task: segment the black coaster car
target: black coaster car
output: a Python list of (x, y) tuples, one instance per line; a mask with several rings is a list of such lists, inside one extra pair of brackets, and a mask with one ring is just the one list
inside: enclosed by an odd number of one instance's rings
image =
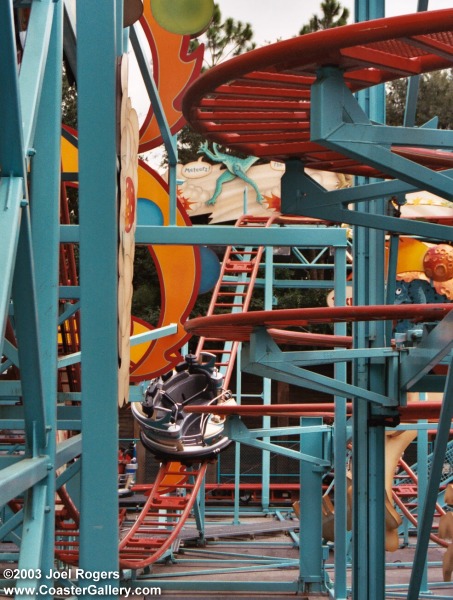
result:
[[(231, 442), (223, 433), (225, 418), (215, 414), (215, 406), (222, 403), (235, 404), (231, 394), (222, 388), (223, 378), (215, 366), (215, 356), (208, 353), (202, 353), (200, 362), (195, 355), (187, 355), (184, 362), (179, 364), (174, 370), (163, 376), (151, 381), (145, 393), (145, 400), (141, 404), (132, 402), (132, 413), (141, 426), (141, 441), (148, 450), (162, 460), (178, 460), (182, 462), (189, 462), (213, 458)], [(185, 408), (193, 405), (212, 406), (212, 414), (199, 414), (186, 412)]]

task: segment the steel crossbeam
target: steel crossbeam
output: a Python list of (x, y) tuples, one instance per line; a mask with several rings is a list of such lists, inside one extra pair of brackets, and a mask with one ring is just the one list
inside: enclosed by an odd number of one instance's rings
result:
[(453, 320), (452, 315), (448, 314), (416, 347), (410, 349), (408, 354), (402, 358), (401, 365), (401, 385), (402, 389), (410, 389), (426, 374), (445, 357), (449, 354), (453, 347)]
[(24, 458), (19, 462), (7, 467), (1, 471), (0, 489), (0, 506), (4, 505), (11, 500), (18, 497), (31, 487), (40, 482), (48, 475), (49, 465), (49, 456), (42, 456), (35, 458)]
[[(359, 204), (379, 197), (394, 198), (399, 197), (404, 198), (404, 194), (409, 193), (420, 188), (398, 180), (381, 182), (365, 183), (361, 185), (346, 189), (327, 191), (305, 173), (299, 160), (291, 160), (286, 163), (286, 171), (282, 178), (282, 205), (285, 212), (318, 218), (329, 219), (339, 222), (347, 222), (352, 225), (361, 225), (390, 232), (430, 238), (445, 241), (453, 241), (453, 234), (450, 227), (433, 223), (404, 219), (388, 215), (371, 215), (366, 212), (360, 213), (346, 208), (348, 204)], [(453, 173), (452, 169), (443, 172), (446, 179), (451, 180)]]
[[(393, 394), (386, 396), (339, 380), (315, 373), (291, 363), (264, 328), (259, 328), (252, 334), (249, 348), (244, 348), (242, 354), (242, 370), (249, 373), (267, 377), (299, 386), (336, 395), (341, 395), (346, 398), (356, 398), (376, 403), (385, 406), (397, 406), (398, 402)], [(299, 357), (303, 359), (303, 351)], [(293, 357), (297, 353), (292, 353)]]
[[(255, 447), (264, 450), (272, 451), (274, 453), (301, 461), (327, 468), (331, 465), (331, 460), (329, 456), (315, 456), (278, 445), (279, 444), (256, 439), (259, 437), (267, 437), (274, 434), (268, 430), (259, 430), (249, 431), (245, 424), (237, 417), (233, 417), (228, 420), (226, 427), (227, 435), (233, 440), (249, 446)], [(331, 427), (320, 425), (317, 427), (298, 427), (300, 435), (318, 434), (327, 435), (331, 435)]]

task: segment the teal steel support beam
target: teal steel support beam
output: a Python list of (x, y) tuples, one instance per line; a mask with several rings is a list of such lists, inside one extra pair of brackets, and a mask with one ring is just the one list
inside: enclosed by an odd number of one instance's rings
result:
[[(72, 480), (75, 476), (79, 476), (81, 468), (82, 460), (77, 460), (66, 467), (56, 479), (56, 488), (57, 490), (64, 485)], [(75, 503), (75, 498), (71, 496)]]
[(308, 366), (312, 364), (320, 365), (321, 364), (332, 364), (341, 363), (347, 361), (351, 362), (356, 359), (363, 358), (374, 360), (380, 360), (383, 356), (386, 360), (399, 357), (401, 353), (391, 348), (376, 348), (354, 349), (345, 349), (340, 348), (331, 350), (298, 351), (285, 351), (285, 357), (287, 361), (298, 366)]
[(453, 132), (422, 128), (408, 128), (379, 125), (371, 122), (357, 104), (357, 100), (346, 86), (341, 71), (335, 68), (325, 67), (312, 87), (311, 97), (314, 113), (311, 120), (311, 140), (355, 158), (392, 176), (405, 181), (412, 185), (449, 199), (453, 199), (451, 178), (391, 152), (391, 145), (440, 148), (453, 148)]
[(400, 384), (402, 389), (409, 390), (425, 375), (444, 358), (449, 354), (453, 347), (453, 315), (447, 314), (425, 338), (415, 347), (408, 350), (407, 354), (402, 356), (400, 372)]
[(170, 130), (152, 73), (150, 64), (143, 51), (134, 26), (130, 28), (129, 36), (145, 85), (146, 89), (154, 111), (169, 159), (169, 165), (176, 165), (177, 161), (177, 156), (175, 139)]
[(37, 593), (40, 579), (39, 575), (40, 571), (43, 579), (53, 568), (53, 562), (49, 566), (44, 554), (53, 553), (54, 538), (50, 548), (46, 549), (45, 544), (46, 540), (45, 531), (47, 515), (52, 512), (51, 508), (47, 503), (47, 486), (42, 482), (27, 490), (25, 496), (23, 522), (21, 536), (21, 547), (18, 568), (21, 572), (27, 572), (27, 577), (22, 577), (17, 580), (15, 599), (20, 600), (30, 597), (29, 588), (35, 588), (36, 597), (52, 596)]
[[(420, 80), (420, 75), (416, 75), (409, 78), (406, 97), (406, 103), (404, 117), (404, 127), (415, 127), (416, 118), (416, 112), (417, 102)], [(419, 0), (417, 4), (417, 12), (422, 12), (428, 10), (429, 0)]]
[[(169, 245), (198, 245), (202, 244), (244, 246), (298, 246), (302, 245), (316, 248), (328, 246), (346, 246), (346, 231), (340, 228), (294, 227), (244, 228), (237, 228), (225, 226), (212, 226), (177, 227), (173, 228), (157, 226), (138, 226), (136, 232), (136, 244)], [(68, 235), (63, 238), (69, 239)]]
[(17, 348), (10, 343), (7, 339), (4, 339), (3, 348), (3, 352), (4, 356), (8, 358), (10, 361), (12, 365), (19, 367), (19, 360)]
[[(58, 420), (57, 428), (63, 430), (76, 430), (80, 429), (80, 406), (69, 406), (62, 404), (58, 404), (56, 408)], [(24, 429), (24, 407), (21, 405), (9, 405), (0, 405), (0, 416), (2, 423), (3, 429)], [(13, 383), (6, 381), (1, 382), (9, 387), (11, 385), (12, 392), (3, 394), (8, 401), (17, 402), (22, 395), (20, 382)], [(65, 402), (69, 400), (80, 401), (80, 394), (66, 394), (62, 393), (61, 401)], [(5, 389), (5, 385), (0, 385), (0, 389)], [(59, 399), (60, 401), (60, 394), (58, 394)]]
[[(453, 241), (453, 234), (449, 226), (411, 220), (386, 215), (372, 214), (351, 210), (346, 206), (351, 203), (359, 204), (384, 195), (389, 199), (393, 196), (407, 193), (419, 189), (398, 181), (364, 184), (349, 189), (332, 191), (328, 192), (306, 174), (300, 161), (292, 160), (286, 162), (286, 170), (282, 178), (282, 212), (290, 214), (309, 216), (348, 224), (374, 228), (396, 233), (425, 237), (445, 241)], [(444, 171), (446, 177), (453, 177), (453, 171)]]
[(23, 145), (22, 117), (20, 108), (19, 89), (17, 70), (17, 52), (15, 38), (15, 33), (12, 1), (0, 2), (0, 24), (1, 29), (0, 42), (0, 54), (2, 58), (0, 68), (0, 79), (2, 83), (0, 87), (0, 130), (2, 134), (0, 138), (0, 161), (3, 176), (21, 177), (25, 181), (26, 172)]
[[(451, 171), (438, 173), (391, 152), (392, 145), (444, 148), (451, 148), (453, 144), (451, 132), (439, 131), (429, 127), (417, 128), (388, 127), (371, 121), (344, 83), (342, 73), (334, 67), (324, 67), (320, 72), (311, 92), (312, 105), (311, 140), (366, 163), (419, 189), (426, 189), (447, 198), (452, 198)], [(347, 209), (344, 200), (348, 197), (357, 196), (361, 201), (369, 199), (368, 191), (372, 191), (370, 185), (358, 186), (354, 192), (347, 190), (328, 192), (319, 190), (320, 186), (302, 173), (302, 166), (294, 161), (289, 161), (287, 171), (282, 179), (282, 209), (286, 212), (333, 219), (342, 222), (402, 233), (430, 236), (434, 239), (452, 240), (452, 234), (448, 227), (434, 224), (420, 224), (382, 214), (361, 213)], [(388, 192), (392, 189), (397, 190), (399, 194), (404, 193), (404, 184), (393, 182), (387, 187), (386, 183), (375, 184)], [(367, 94), (378, 93), (373, 87)], [(375, 102), (367, 99), (367, 106)]]
[(6, 521), (4, 521), (0, 528), (0, 540), (4, 540), (8, 535), (22, 525), (24, 515), (24, 511), (25, 510), (21, 509), (8, 518)]
[(81, 434), (77, 434), (58, 444), (56, 450), (56, 455), (55, 468), (57, 469), (71, 461), (75, 458), (81, 454), (82, 448), (82, 441)]
[(47, 420), (45, 408), (41, 354), (40, 332), (38, 326), (37, 297), (36, 291), (30, 216), (27, 205), (23, 209), (12, 291), (14, 307), (16, 337), (18, 341), (19, 358), (24, 409), (27, 455), (32, 456), (46, 448), (48, 439)]
[[(39, 335), (41, 350), (42, 383), (45, 405), (46, 425), (49, 432), (48, 443), (48, 453), (53, 464), (55, 459), (57, 424), (57, 368), (58, 312), (60, 187), (62, 74), (63, 0), (57, 0), (48, 6), (45, 33), (50, 19), (52, 24), (42, 84), (33, 144), (35, 154), (32, 161), (31, 176), (31, 210), (34, 262), (35, 266)], [(32, 502), (32, 510), (25, 511), (23, 531), (27, 531), (29, 514), (35, 523), (37, 514), (42, 514), (42, 529), (33, 524), (28, 539), (24, 537), (21, 552), (20, 564), (30, 568), (34, 563), (27, 564), (28, 556), (23, 556), (24, 548), (33, 533), (43, 535), (40, 569), (47, 574), (54, 566), (55, 498), (55, 470), (50, 470), (44, 490), (46, 510), (40, 513), (35, 505), (41, 501), (34, 491), (26, 500)], [(38, 8), (34, 3), (33, 11)]]
[(21, 211), (21, 202), (23, 198), (23, 179), (19, 177), (1, 177), (0, 182), (0, 238), (2, 242), (0, 246), (0, 279), (2, 283), (0, 287), (0, 354), (3, 354), (4, 348), (4, 335), (9, 309), (14, 268), (15, 261), (19, 236)]
[[(269, 434), (269, 430), (263, 430), (260, 435), (259, 430), (252, 430), (251, 433), (240, 418), (235, 416), (230, 416), (225, 425), (225, 432), (228, 437), (234, 441), (250, 446), (269, 451), (284, 456), (309, 463), (318, 467), (325, 468), (330, 468), (331, 461), (318, 454), (312, 455), (304, 452), (300, 452), (274, 443), (262, 441), (257, 439), (258, 434), (265, 439)], [(300, 435), (309, 434), (321, 434), (322, 437), (330, 434), (330, 427), (322, 426), (315, 430), (308, 430)]]
[[(273, 302), (273, 289), (272, 285), (273, 279), (273, 248), (267, 246), (264, 251), (265, 263), (265, 276), (264, 299), (264, 310), (271, 310)], [(262, 456), (262, 495), (261, 502), (263, 510), (266, 511), (269, 509), (270, 501), (270, 484), (271, 462), (271, 456), (269, 451), (263, 451)], [(263, 380), (263, 405), (271, 405), (271, 380), (265, 377)], [(271, 424), (271, 420), (269, 416), (262, 417), (262, 428), (269, 428)], [(269, 438), (264, 437), (263, 442), (270, 442)]]
[[(341, 394), (345, 397), (371, 401), (384, 406), (396, 406), (397, 400), (382, 394), (326, 376), (298, 367), (287, 360), (286, 353), (282, 352), (264, 328), (258, 328), (251, 334), (250, 346), (244, 346), (243, 352), (242, 371), (286, 382), (311, 389), (336, 395)], [(300, 356), (303, 358), (303, 351)]]
[[(285, 245), (318, 248), (329, 246), (341, 247), (347, 245), (346, 232), (343, 228), (299, 226), (260, 228), (256, 230), (217, 225), (168, 228), (170, 227), (138, 225), (136, 232), (136, 244), (141, 245), (158, 244), (169, 245), (207, 245), (211, 244), (229, 246), (227, 245), (248, 246), (278, 246)], [(60, 243), (79, 243), (80, 234), (78, 225), (60, 225)], [(77, 292), (77, 288), (66, 287), (68, 298), (77, 297), (68, 294)]]
[[(335, 411), (333, 443), (335, 484), (335, 513), (334, 517), (335, 553), (334, 575), (335, 595), (337, 599), (347, 598), (347, 575), (348, 543), (347, 520), (348, 509), (347, 502), (347, 458), (346, 451), (348, 439), (347, 424), (346, 397), (334, 395)], [(346, 306), (346, 248), (335, 248), (334, 290), (335, 306)], [(347, 362), (334, 362), (334, 378), (343, 382), (347, 382)], [(333, 330), (336, 335), (344, 336), (347, 332), (347, 323), (336, 323)]]
[[(375, 404), (366, 405), (353, 399), (353, 552), (352, 595), (355, 600), (372, 600), (385, 597), (385, 549), (384, 474), (385, 428), (378, 418), (371, 422)], [(354, 304), (361, 305), (383, 304), (385, 300), (385, 272), (384, 267), (385, 231), (402, 232), (394, 217), (388, 217), (386, 203), (383, 196), (366, 197), (366, 189), (371, 187), (367, 180), (360, 179), (361, 188), (365, 188), (363, 197), (367, 201), (357, 206), (355, 211), (347, 211), (346, 222), (354, 225)], [(325, 100), (335, 88), (335, 95), (342, 89), (339, 101), (334, 110), (340, 109), (335, 116), (330, 113), (331, 122), (341, 120), (347, 114), (346, 120), (364, 134), (364, 129), (373, 136), (378, 130), (370, 122), (385, 122), (385, 92), (383, 86), (376, 86), (358, 93), (356, 99), (346, 90), (342, 77), (338, 72), (325, 71), (316, 84), (312, 101)], [(386, 384), (386, 365), (384, 357), (380, 362), (362, 358), (355, 361), (353, 375), (354, 384), (381, 393), (393, 394)], [(383, 348), (386, 344), (386, 322), (374, 323), (357, 323), (354, 327), (354, 348)], [(385, 16), (385, 0), (355, 0), (355, 21), (365, 21)], [(376, 141), (369, 143), (364, 137), (365, 144), (360, 144), (362, 149), (362, 160), (374, 165), (370, 157), (376, 150)], [(387, 131), (386, 145), (380, 155), (390, 156), (390, 137)], [(321, 124), (319, 129), (313, 121), (313, 140), (319, 135), (325, 124)], [(332, 86), (324, 97), (323, 84), (328, 87)], [(413, 180), (401, 177), (406, 182), (417, 185)], [(405, 222), (403, 227), (410, 229), (410, 223)], [(323, 74), (327, 78), (322, 82)]]
[[(118, 422), (117, 398), (118, 394), (117, 372), (118, 368), (117, 302), (118, 204), (117, 198), (116, 103), (117, 60), (116, 45), (117, 28), (123, 24), (117, 21), (119, 1), (111, 0), (96, 4), (89, 0), (77, 0), (78, 123), (79, 127), (79, 173), (80, 265), (82, 364), (82, 447), (83, 463), (81, 477), (80, 566), (87, 571), (118, 571), (117, 444)], [(114, 580), (106, 580), (106, 585)]]
[[(429, 439), (427, 429), (420, 428), (417, 432), (417, 500), (418, 506), (423, 506), (426, 496), (429, 472)], [(421, 579), (420, 591), (424, 593), (429, 593), (428, 578), (428, 564), (426, 560), (423, 570), (423, 575)], [(422, 425), (429, 426), (429, 420), (419, 420), (417, 425)], [(419, 398), (422, 402), (427, 400), (426, 394), (420, 394)], [(418, 532), (422, 527), (423, 523), (421, 521), (416, 523)], [(439, 493), (436, 500), (439, 501)]]
[[(133, 346), (161, 338), (174, 333), (177, 331), (177, 324), (172, 323), (167, 326), (148, 331), (135, 335), (130, 338), (130, 345)], [(81, 362), (82, 356), (82, 352), (76, 352), (65, 356), (58, 359), (58, 367), (60, 368)]]
[(31, 8), (30, 19), (28, 24), (26, 42), (20, 70), (19, 84), (20, 88), (21, 111), (23, 119), (23, 135), (25, 151), (29, 157), (33, 155), (34, 134), (38, 118), (38, 111), (41, 100), (41, 93), (49, 48), (55, 3), (54, 0), (41, 0), (37, 2), (32, 2)]
[[(305, 593), (317, 593), (325, 591), (323, 564), (322, 535), (322, 477), (326, 469), (321, 466), (324, 456), (324, 437), (322, 433), (312, 433), (310, 434), (301, 434), (300, 441), (301, 453), (311, 455), (320, 459), (320, 465), (301, 461), (300, 466), (300, 499), (299, 560), (301, 591)], [(306, 417), (301, 419), (301, 426), (322, 425), (322, 418), (312, 418)]]
[[(14, 31), (14, 19), (12, 2), (0, 2), (0, 54), (2, 58), (0, 66), (0, 127), (0, 162), (1, 168), (0, 191), (0, 238), (2, 242), (0, 249), (0, 279), (2, 283), (0, 290), (0, 339), (3, 340), (11, 292), (14, 265), (18, 241), (21, 211), (20, 204), (26, 193), (25, 186), (26, 173), (23, 144), (22, 117), (21, 113), (17, 67), (17, 52)], [(0, 342), (0, 355), (3, 350), (3, 342)]]
[(26, 458), (17, 463), (5, 468), (1, 470), (0, 487), (0, 506), (4, 505), (11, 500), (22, 495), (28, 489), (45, 479), (48, 474), (49, 466), (49, 457), (43, 456), (38, 458)]
[(176, 135), (172, 134), (158, 93), (149, 62), (144, 54), (134, 26), (130, 28), (130, 38), (134, 51), (145, 85), (155, 115), (168, 157), (169, 171), (168, 184), (169, 182), (169, 226), (176, 226), (176, 209), (177, 195), (176, 170), (178, 159), (176, 139)]
[(443, 466), (453, 418), (453, 369), (450, 365), (442, 404), (430, 473), (427, 487), (425, 500), (419, 518), (419, 528), (415, 553), (409, 586), (407, 600), (418, 600), (423, 579), (426, 559), (435, 506), (438, 496)]

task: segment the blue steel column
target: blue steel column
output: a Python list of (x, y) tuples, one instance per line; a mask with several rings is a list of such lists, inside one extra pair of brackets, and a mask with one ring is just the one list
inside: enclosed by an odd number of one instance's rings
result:
[[(118, 571), (117, 448), (118, 422), (117, 396), (118, 388), (117, 294), (118, 274), (117, 263), (118, 241), (117, 160), (116, 145), (116, 80), (117, 76), (116, 29), (122, 25), (121, 11), (117, 10), (120, 3), (113, 0), (98, 2), (90, 0), (77, 0), (77, 49), (78, 83), (80, 258), (82, 385), (82, 452), (80, 550), (80, 568), (90, 571)], [(115, 581), (106, 580), (106, 585)]]
[[(323, 558), (322, 539), (322, 477), (324, 470), (321, 466), (302, 460), (300, 464), (300, 520), (299, 549), (301, 592), (324, 592), (324, 583), (322, 573)], [(301, 433), (300, 451), (305, 454), (321, 458), (323, 457), (323, 432), (318, 432)], [(301, 426), (307, 426), (322, 425), (322, 418), (312, 417), (301, 418)]]
[[(428, 446), (429, 438), (427, 429), (421, 427), (417, 433), (417, 502), (419, 507), (422, 507), (426, 497), (427, 486), (429, 470), (428, 454), (429, 454)], [(423, 570), (423, 575), (421, 579), (421, 592), (429, 593), (428, 578), (428, 565), (426, 561)], [(427, 401), (427, 393), (420, 393), (419, 396), (420, 401)], [(423, 528), (423, 523), (421, 519), (417, 524), (417, 529), (420, 530)], [(428, 424), (428, 420), (422, 420), (418, 422), (420, 425)]]
[(25, 195), (24, 187), (26, 172), (24, 158), (22, 125), (17, 68), (17, 63), (12, 6), (10, 2), (0, 3), (0, 55), (2, 59), (0, 63), (0, 129), (2, 133), (0, 137), (0, 162), (2, 169), (0, 183), (0, 278), (1, 282), (0, 291), (0, 351), (3, 351), (4, 336), (9, 307), (13, 274), (19, 234), (20, 220), (22, 210), (21, 201)]
[[(385, 427), (381, 425), (370, 426), (371, 407), (356, 398), (353, 403), (353, 599), (358, 600), (372, 600), (385, 597), (385, 545), (384, 484), (384, 451)], [(384, 233), (360, 227), (354, 227), (354, 304), (361, 305), (384, 303)], [(354, 384), (382, 394), (385, 390), (385, 376), (382, 364), (370, 365), (368, 361), (362, 359), (357, 362), (354, 374)], [(384, 347), (384, 323), (374, 324), (357, 323), (354, 336), (358, 349), (370, 346)], [(372, 120), (383, 122), (384, 93), (382, 88), (375, 87), (358, 94), (358, 99), (363, 109)], [(385, 14), (385, 0), (355, 0), (355, 21), (365, 21), (381, 17)], [(381, 200), (373, 200), (359, 205), (358, 210), (381, 215), (384, 207)]]
[[(273, 282), (273, 247), (265, 247), (265, 265), (264, 310), (272, 310)], [(270, 482), (271, 460), (270, 452), (263, 450), (262, 455), (262, 507), (266, 512), (269, 508), (270, 500)], [(263, 404), (267, 405), (271, 404), (271, 380), (267, 378), (263, 378)], [(271, 423), (271, 418), (265, 415), (262, 419), (262, 425), (264, 429), (270, 427)], [(263, 441), (269, 442), (271, 438), (263, 438)]]
[[(2, 127), (2, 135), (8, 145), (0, 144), (0, 160), (3, 176), (8, 175), (11, 183), (6, 185), (6, 201), (3, 207), (2, 221), (10, 222), (11, 230), (1, 240), (7, 247), (6, 277), (1, 280), (7, 295), (12, 290), (14, 305), (14, 317), (21, 376), (21, 388), (24, 410), (24, 427), (26, 435), (25, 453), (26, 459), (19, 462), (16, 469), (3, 469), (2, 474), (2, 485), (9, 494), (19, 495), (24, 491), (24, 505), (19, 568), (36, 569), (49, 564), (53, 565), (53, 541), (49, 552), (45, 546), (46, 508), (48, 488), (52, 458), (48, 456), (49, 447), (48, 413), (45, 402), (56, 404), (56, 388), (51, 397), (46, 397), (44, 391), (41, 332), (38, 321), (38, 296), (35, 283), (35, 259), (28, 202), (24, 199), (28, 196), (25, 184), (25, 155), (32, 156), (31, 148), (39, 115), (38, 109), (42, 100), (41, 90), (44, 76), (55, 5), (47, 0), (32, 7), (28, 28), (27, 47), (24, 53), (18, 82), (17, 77), (17, 62), (12, 13), (12, 3), (3, 3), (0, 14), (3, 27), (2, 34), (2, 92), (0, 96), (0, 110), (8, 121), (6, 128)], [(20, 200), (14, 181), (15, 176), (21, 178), (21, 217), (17, 211)], [(22, 597), (19, 587), (35, 583), (33, 577), (19, 582), (16, 598)], [(4, 301), (9, 302), (8, 296), (2, 295), (1, 307), (2, 317), (1, 333), (3, 334)], [(14, 276), (11, 290), (10, 275), (14, 265)], [(16, 243), (17, 250), (14, 263), (14, 247)], [(33, 466), (32, 470), (27, 475), (28, 468)], [(8, 136), (15, 129), (14, 136)], [(2, 186), (5, 192), (5, 179)], [(37, 48), (38, 38), (41, 45)], [(15, 481), (7, 482), (10, 477)]]
[(62, 74), (63, 0), (58, 0), (55, 4), (52, 28), (37, 122), (33, 146), (36, 153), (33, 159), (31, 174), (31, 195), (32, 227), (39, 323), (39, 334), (41, 342), (41, 362), (43, 373), (43, 389), (45, 404), (46, 423), (49, 430), (48, 453), (54, 466), (47, 479), (47, 491), (45, 501), (43, 554), (41, 560), (42, 573), (49, 573), (54, 567), (55, 492), (56, 412), (57, 396), (57, 332), (58, 310), (59, 256), (59, 223), (61, 114)]
[[(335, 519), (334, 523), (335, 543), (335, 598), (339, 600), (346, 599), (347, 595), (347, 491), (346, 464), (347, 430), (346, 403), (346, 397), (335, 396), (334, 449), (335, 497)], [(346, 248), (336, 247), (335, 254), (334, 287), (335, 305), (342, 306), (346, 304)], [(335, 379), (347, 382), (347, 363), (335, 363), (334, 370)], [(347, 323), (335, 323), (335, 335), (347, 335)]]

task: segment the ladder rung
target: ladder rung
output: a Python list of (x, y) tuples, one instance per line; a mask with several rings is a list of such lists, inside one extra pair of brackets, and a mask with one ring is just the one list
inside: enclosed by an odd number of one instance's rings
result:
[(245, 292), (239, 292), (241, 293), (235, 292), (220, 292), (219, 291), (218, 296), (245, 296), (248, 294)]
[(215, 307), (241, 307), (244, 305), (241, 303), (217, 303), (216, 302)]

